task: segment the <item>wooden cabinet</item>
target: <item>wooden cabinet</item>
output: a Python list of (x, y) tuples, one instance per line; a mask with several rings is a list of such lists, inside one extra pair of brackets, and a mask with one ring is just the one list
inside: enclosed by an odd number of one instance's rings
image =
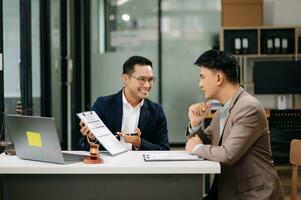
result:
[(263, 0), (222, 0), (222, 26), (261, 26), (263, 23)]

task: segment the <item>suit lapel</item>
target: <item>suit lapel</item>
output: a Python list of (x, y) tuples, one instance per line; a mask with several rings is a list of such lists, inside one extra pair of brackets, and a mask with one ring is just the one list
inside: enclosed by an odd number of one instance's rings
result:
[(227, 123), (229, 118), (230, 109), (229, 109), (225, 118), (223, 129), (223, 130), (219, 138), (219, 142), (218, 145), (221, 145), (223, 136), (224, 135), (224, 131), (226, 128)]
[[(219, 110), (214, 114), (214, 118), (217, 120), (214, 120), (212, 125), (214, 126), (212, 127), (218, 127), (215, 131), (217, 132), (218, 130), (218, 134), (220, 131), (219, 118), (220, 113), (219, 113), (220, 111)], [(217, 134), (213, 134), (212, 144), (218, 146), (220, 138), (220, 136), (221, 135)]]
[(241, 88), (234, 96), (231, 101), (230, 106), (229, 104), (229, 109), (225, 118), (223, 129), (223, 130), (220, 136), (218, 144), (221, 145), (222, 143), (224, 132), (226, 128), (230, 114), (233, 107), (235, 103), (240, 95), (244, 90)]
[(148, 121), (150, 116), (149, 105), (147, 101), (147, 99), (145, 99), (144, 102), (143, 106), (141, 108), (139, 119), (138, 126), (142, 133), (143, 133), (143, 131)]
[[(112, 109), (113, 113), (111, 114), (113, 115), (112, 119), (114, 119), (114, 127), (115, 131), (121, 131), (121, 127), (123, 111), (122, 106), (123, 108), (122, 103), (122, 91), (124, 90), (121, 90), (116, 97), (116, 98), (112, 105), (113, 106)], [(113, 134), (115, 134), (114, 132)]]

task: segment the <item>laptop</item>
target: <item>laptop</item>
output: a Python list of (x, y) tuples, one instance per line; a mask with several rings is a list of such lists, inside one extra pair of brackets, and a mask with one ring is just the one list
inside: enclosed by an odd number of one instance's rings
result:
[(84, 155), (80, 155), (67, 153), (62, 153), (57, 131), (55, 124), (54, 118), (31, 116), (25, 116), (6, 114), (5, 118), (8, 134), (10, 139), (14, 144), (17, 156), (22, 159), (54, 163), (63, 164), (67, 164), (76, 162), (80, 162), (84, 159)]

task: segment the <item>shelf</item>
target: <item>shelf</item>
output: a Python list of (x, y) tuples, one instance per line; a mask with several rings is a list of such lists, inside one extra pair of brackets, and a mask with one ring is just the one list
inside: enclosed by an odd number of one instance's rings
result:
[(228, 30), (240, 30), (257, 29), (264, 29), (262, 30), (271, 29), (289, 29), (293, 28), (297, 29), (301, 29), (301, 26), (296, 26), (293, 25), (289, 26), (225, 26), (221, 27), (221, 29)]
[(223, 30), (221, 31), (226, 30), (251, 30), (258, 29), (262, 26), (256, 26), (252, 27), (248, 26), (223, 26), (221, 29)]
[(234, 56), (239, 57), (257, 57), (261, 55), (257, 54), (233, 54)]
[(289, 29), (293, 28), (300, 29), (301, 27), (301, 26), (287, 25), (285, 26), (259, 26), (260, 29)]
[[(276, 27), (270, 26), (239, 27), (232, 27), (222, 27), (220, 37), (220, 44), (221, 50), (237, 55), (235, 56), (262, 57), (292, 57), (297, 56), (296, 50), (300, 48), (301, 38), (298, 34), (301, 30), (301, 27), (297, 26), (280, 26)], [(239, 52), (239, 54), (236, 53)]]
[(272, 57), (279, 58), (288, 58), (295, 57), (295, 54), (262, 54), (258, 55), (246, 55), (247, 57), (258, 58), (268, 58), (266, 57), (274, 58)]
[[(274, 58), (272, 57), (279, 58), (291, 58), (297, 56), (294, 54), (232, 54), (236, 57), (240, 57), (255, 58), (268, 58), (266, 57)], [(296, 55), (299, 56), (301, 56), (301, 54)]]

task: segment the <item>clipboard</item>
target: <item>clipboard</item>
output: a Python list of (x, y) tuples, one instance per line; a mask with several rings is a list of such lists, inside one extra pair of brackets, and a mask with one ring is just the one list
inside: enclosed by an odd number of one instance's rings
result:
[(124, 152), (129, 151), (112, 133), (106, 126), (96, 113), (95, 111), (86, 111), (84, 112), (78, 113), (76, 114), (90, 129), (92, 133), (103, 147), (113, 156)]
[(195, 155), (192, 155), (187, 152), (183, 151), (176, 152), (174, 151), (168, 151), (164, 152), (157, 152), (147, 153), (143, 154), (144, 161), (148, 162), (165, 161), (200, 161), (204, 160), (204, 159)]

